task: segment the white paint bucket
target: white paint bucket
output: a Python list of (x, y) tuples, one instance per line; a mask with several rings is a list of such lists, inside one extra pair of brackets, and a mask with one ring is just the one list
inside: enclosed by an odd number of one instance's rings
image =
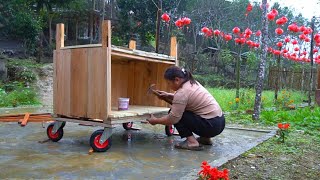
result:
[(119, 98), (118, 101), (118, 110), (128, 110), (129, 108), (129, 98)]

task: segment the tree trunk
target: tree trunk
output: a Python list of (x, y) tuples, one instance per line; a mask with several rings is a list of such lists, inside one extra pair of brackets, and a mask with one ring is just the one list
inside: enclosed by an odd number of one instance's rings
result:
[(301, 80), (302, 78), (301, 87), (301, 91), (305, 90), (304, 89), (304, 83), (305, 79), (304, 81), (305, 74), (305, 70), (302, 66), (302, 76)]
[(160, 27), (162, 8), (162, 0), (159, 0), (158, 3), (157, 19), (156, 24), (157, 22), (156, 27), (156, 53), (160, 52), (159, 51), (160, 35)]
[(267, 55), (267, 47), (268, 29), (267, 10), (267, 0), (262, 0), (262, 7), (263, 11), (262, 16), (262, 44), (261, 49), (262, 47), (262, 55), (259, 67), (257, 80), (256, 87), (256, 93), (254, 109), (254, 113), (252, 116), (253, 120), (257, 120), (256, 121), (260, 119), (261, 107), (261, 99), (263, 88), (263, 84), (265, 75), (265, 71)]
[(0, 58), (0, 82), (1, 80), (4, 81), (7, 79), (7, 70), (6, 63), (7, 65), (7, 60), (3, 59)]
[(92, 0), (92, 8), (90, 12), (90, 18), (89, 22), (90, 32), (89, 38), (90, 36), (90, 44), (92, 44), (93, 40), (93, 35), (94, 21), (94, 16), (95, 4), (95, 0)]
[(240, 45), (239, 55), (236, 62), (236, 107), (237, 109), (239, 105), (240, 89), (240, 71), (241, 55), (241, 48), (242, 48)]
[(53, 19), (52, 15), (49, 14), (48, 22), (49, 30), (49, 44), (51, 48), (52, 44), (52, 38), (53, 40), (52, 31), (52, 17)]
[(295, 73), (293, 68), (291, 71), (291, 89), (295, 88), (294, 87), (293, 85), (294, 83), (293, 79), (294, 81), (294, 75)]
[(310, 61), (311, 59), (310, 66), (310, 84), (309, 88), (308, 101), (308, 105), (311, 106), (311, 99), (313, 88), (313, 63), (314, 65), (313, 60), (313, 52), (314, 46), (313, 48), (314, 42), (314, 31), (315, 17), (313, 16), (311, 24), (312, 33), (311, 34), (311, 40), (310, 57)]
[(75, 32), (75, 42), (77, 46), (78, 44), (78, 22), (79, 24), (78, 19), (76, 19)]
[(280, 70), (281, 72), (280, 61), (280, 54), (277, 58), (277, 74), (275, 82), (275, 95), (274, 97), (275, 99), (276, 102), (278, 98), (278, 94), (280, 87), (280, 81), (281, 75)]

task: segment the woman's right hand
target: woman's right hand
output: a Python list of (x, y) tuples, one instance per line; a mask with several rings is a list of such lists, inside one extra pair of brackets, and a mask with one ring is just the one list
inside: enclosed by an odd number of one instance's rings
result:
[(164, 91), (157, 91), (157, 92), (161, 98), (166, 98), (170, 96), (170, 93), (168, 93)]

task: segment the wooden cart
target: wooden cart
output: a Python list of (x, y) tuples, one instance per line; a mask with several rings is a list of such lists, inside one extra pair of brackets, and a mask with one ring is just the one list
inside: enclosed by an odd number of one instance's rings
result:
[[(171, 38), (171, 44), (170, 55), (171, 56), (135, 50), (135, 41), (130, 41), (129, 48), (120, 48), (111, 45), (111, 21), (103, 21), (102, 26), (102, 44), (72, 46), (64, 47), (64, 24), (58, 24), (56, 34), (56, 49), (54, 52), (54, 118), (56, 121), (48, 126), (47, 131), (48, 137), (53, 141), (57, 142), (63, 137), (63, 128), (66, 122), (71, 122), (103, 127), (105, 129), (97, 130), (91, 135), (90, 144), (94, 151), (103, 152), (111, 147), (111, 142), (112, 128), (118, 124), (122, 124), (125, 129), (130, 129), (133, 122), (141, 122), (146, 120), (150, 115), (150, 113), (157, 115), (168, 113), (168, 105), (154, 96), (147, 94), (148, 87), (152, 84), (156, 84), (158, 89), (170, 91), (168, 86), (163, 77), (165, 69), (173, 65), (177, 64), (177, 45), (175, 36)], [(130, 98), (130, 103), (129, 110), (121, 111), (117, 111), (118, 103), (118, 97)], [(170, 136), (173, 132), (172, 125), (165, 128), (167, 133)]]

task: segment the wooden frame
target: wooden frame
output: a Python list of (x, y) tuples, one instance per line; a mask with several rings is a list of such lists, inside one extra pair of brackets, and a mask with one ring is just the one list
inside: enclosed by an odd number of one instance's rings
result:
[[(75, 118), (79, 118), (111, 124), (122, 123), (131, 119), (137, 119), (136, 117), (145, 118), (145, 115), (150, 113), (159, 114), (167, 113), (168, 109), (168, 105), (154, 96), (147, 94), (148, 87), (152, 84), (156, 84), (158, 89), (170, 91), (163, 77), (164, 70), (177, 62), (177, 45), (175, 36), (171, 38), (171, 47), (170, 56), (136, 50), (136, 45), (135, 41), (130, 41), (129, 48), (120, 48), (111, 45), (111, 21), (103, 21), (102, 26), (102, 40), (101, 44), (85, 45), (64, 47), (64, 24), (57, 24), (56, 39), (57, 44), (54, 53), (54, 114), (65, 117)], [(130, 107), (128, 111), (116, 111), (117, 103), (119, 97), (130, 97)]]

